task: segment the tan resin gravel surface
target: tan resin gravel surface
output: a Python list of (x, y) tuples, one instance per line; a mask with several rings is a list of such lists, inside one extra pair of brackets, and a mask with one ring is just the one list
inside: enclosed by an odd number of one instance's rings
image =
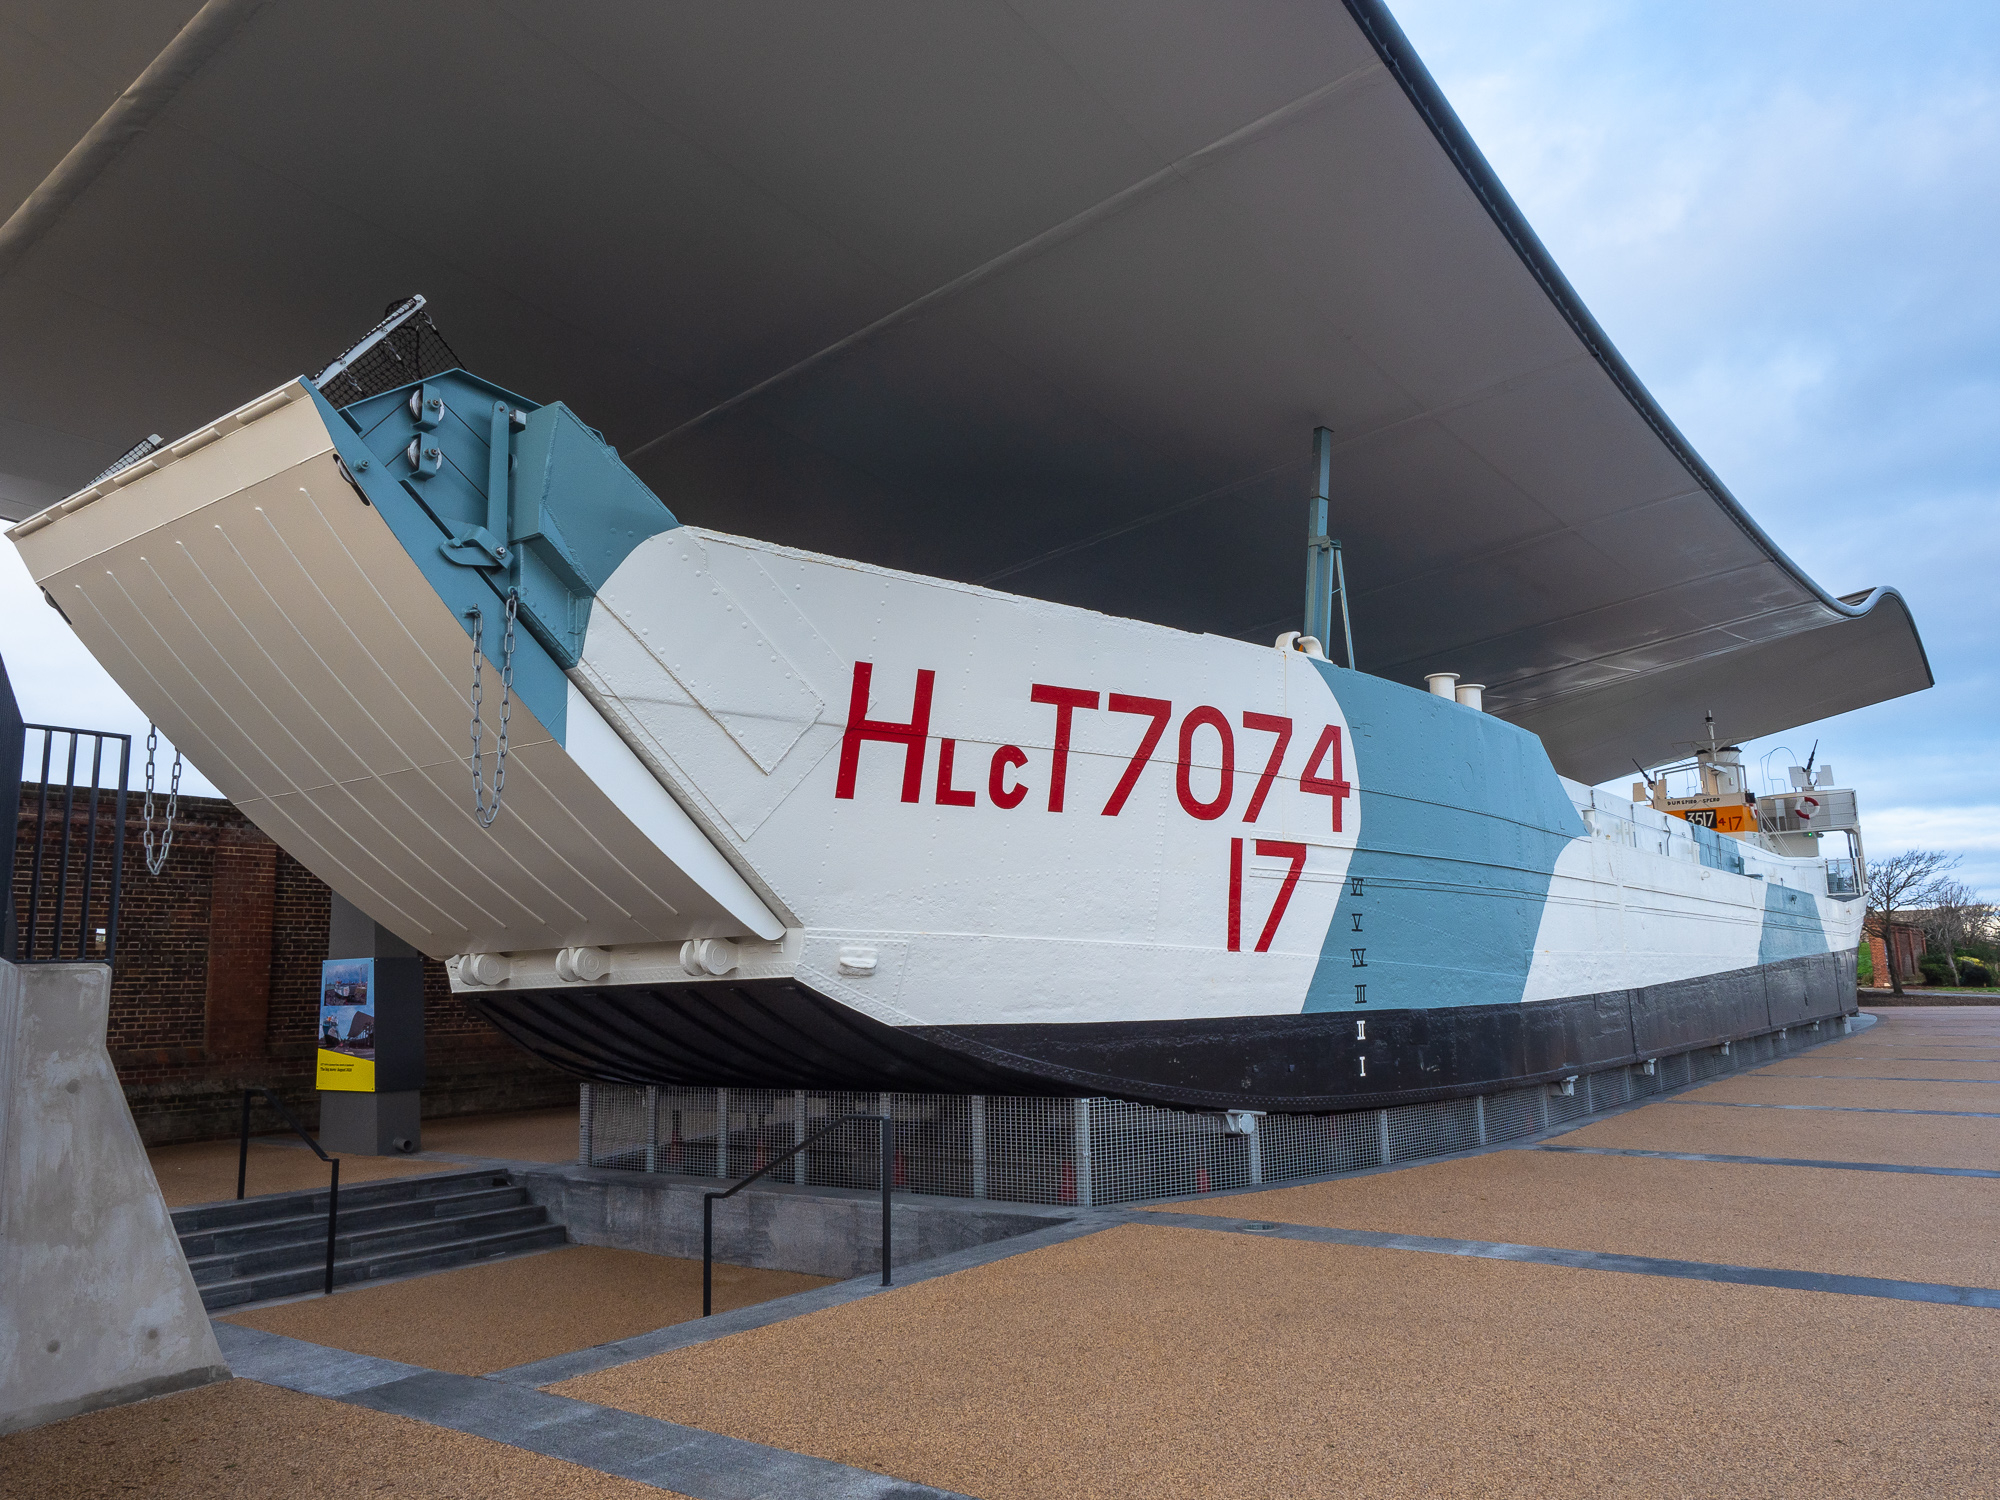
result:
[(1934, 1497), (1988, 1494), (2000, 1465), (2000, 1365), (1990, 1355), (2000, 1313), (1145, 1226), (1124, 1227), (560, 1385), (561, 1393), (999, 1500), (1268, 1500), (1272, 1497), (1800, 1497)]
[[(642, 1333), (700, 1316), (700, 1262), (600, 1247), (572, 1247), (371, 1286), (228, 1316), (225, 1320), (311, 1342), (454, 1373), (480, 1374)], [(828, 1278), (718, 1264), (714, 1269), (715, 1311), (755, 1304), (828, 1284)]]
[(495, 1115), (464, 1116), (427, 1119), (422, 1124), (422, 1145), (426, 1152), (459, 1154), (513, 1160), (552, 1163), (577, 1161), (579, 1141), (579, 1111), (574, 1105), (568, 1107)]
[[(168, 1207), (215, 1202), (235, 1198), (239, 1156), (238, 1140), (155, 1146), (147, 1153)], [(268, 1144), (252, 1139), (245, 1187), (249, 1196), (327, 1187), (330, 1167), (302, 1145)], [(386, 1178), (434, 1175), (455, 1170), (451, 1164), (402, 1158), (341, 1157), (342, 1186)]]
[(1883, 1078), (1918, 1081), (1942, 1078), (2000, 1082), (2000, 1062), (1952, 1058), (1939, 1053), (1934, 1060), (1898, 1060), (1896, 1053), (1870, 1057), (1832, 1057), (1810, 1054), (1778, 1062), (1746, 1076), (1751, 1077), (1794, 1077)]
[(1160, 1206), (1188, 1213), (1735, 1264), (2000, 1288), (2000, 1180), (1834, 1171), (1516, 1150), (1291, 1188)]
[(2000, 1117), (2000, 1083), (1933, 1083), (1836, 1078), (1790, 1078), (1778, 1074), (1728, 1078), (1676, 1097), (1690, 1103), (1714, 1102), (1833, 1106), (1862, 1109), (1897, 1109), (1989, 1112)]
[(83, 1416), (0, 1439), (0, 1496), (7, 1500), (307, 1500), (311, 1496), (349, 1500), (661, 1500), (670, 1493), (481, 1438), (308, 1395), (241, 1380)]

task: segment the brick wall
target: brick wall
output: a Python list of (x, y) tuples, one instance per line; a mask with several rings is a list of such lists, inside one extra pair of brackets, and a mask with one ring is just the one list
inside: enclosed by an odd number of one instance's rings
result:
[[(1920, 929), (1900, 923), (1892, 923), (1892, 929), (1900, 971), (1905, 983), (1922, 979), (1920, 960), (1925, 950), (1926, 940)], [(1870, 946), (1875, 986), (1887, 988), (1890, 984), (1890, 970), (1884, 941), (1877, 925), (1865, 933)]]
[[(303, 1124), (316, 1128), (318, 1096), (312, 1085), (320, 964), (326, 955), (330, 890), (222, 799), (182, 797), (169, 858), (159, 877), (148, 874), (143, 856), (139, 797), (128, 801), (126, 856), (107, 1041), (143, 1137), (148, 1143), (221, 1138), (236, 1132), (242, 1086), (259, 1085), (277, 1090)], [(574, 1102), (576, 1081), (517, 1049), (451, 995), (442, 963), (426, 960), (426, 1117), (541, 1107)], [(26, 933), (42, 789), (23, 786), (14, 885), (16, 911)], [(50, 806), (43, 858), (40, 928), (45, 941), (52, 929), (60, 866), (60, 801)], [(71, 811), (70, 887), (64, 930), (77, 930), (89, 807), (80, 799)], [(112, 804), (100, 802), (99, 888), (111, 854)], [(86, 943), (109, 916), (101, 899), (81, 918)]]

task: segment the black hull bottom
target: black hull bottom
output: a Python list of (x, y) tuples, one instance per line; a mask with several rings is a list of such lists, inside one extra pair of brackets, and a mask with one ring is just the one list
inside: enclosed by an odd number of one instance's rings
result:
[(1103, 1095), (1163, 1106), (1313, 1112), (1368, 1108), (1487, 1092), (1730, 1041), (1855, 1010), (1855, 956), (1822, 954), (1667, 984), (1529, 1004), (1420, 1010), (1367, 1010), (1244, 1019), (899, 1028), (883, 1025), (789, 980), (534, 989), (465, 996), (471, 1006), (526, 1050), (584, 1079), (638, 1084), (956, 1093)]

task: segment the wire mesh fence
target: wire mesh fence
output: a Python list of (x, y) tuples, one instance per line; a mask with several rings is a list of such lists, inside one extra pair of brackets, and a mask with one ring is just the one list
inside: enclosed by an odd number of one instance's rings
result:
[(424, 308), (421, 296), (388, 305), (383, 322), (321, 373), (315, 382), (331, 404), (339, 408), (458, 367), (462, 363)]
[[(1151, 1201), (1372, 1169), (1521, 1139), (1679, 1087), (1789, 1055), (1841, 1035), (1842, 1023), (1834, 1019), (1558, 1081), (1470, 1097), (1343, 1113), (1265, 1114), (1176, 1110), (1117, 1099), (587, 1084), (583, 1089), (579, 1163), (592, 1166), (732, 1181), (761, 1169), (835, 1116), (890, 1114), (897, 1122), (893, 1185), (899, 1191), (949, 1197), (1081, 1206)], [(773, 1175), (797, 1185), (871, 1189), (878, 1185), (878, 1143), (873, 1128), (863, 1121), (814, 1144)]]

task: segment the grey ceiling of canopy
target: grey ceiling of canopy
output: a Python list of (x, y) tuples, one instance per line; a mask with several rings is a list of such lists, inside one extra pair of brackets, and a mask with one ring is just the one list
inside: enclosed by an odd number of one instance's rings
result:
[(684, 520), (1192, 629), (1266, 640), (1299, 622), (1311, 429), (1334, 429), (1335, 532), (1345, 540), (1360, 665), (1409, 682), (1443, 669), (1488, 683), (1488, 707), (1541, 733), (1561, 770), (1593, 781), (1671, 754), (1710, 709), (1739, 738), (1927, 687), (1931, 677), (1910, 615), (1893, 592), (1832, 597), (1783, 556), (1679, 436), (1564, 282), (1382, 6), (1367, 1), (891, 4), (346, 0), (340, 7), (218, 0), (170, 25), (140, 0), (13, 7), (0, 20), (0, 129), (15, 142), (0, 260), (0, 506), (25, 514), (100, 471), (138, 432), (178, 433), (327, 358), (391, 298), (417, 288), (474, 371), (587, 416)]

